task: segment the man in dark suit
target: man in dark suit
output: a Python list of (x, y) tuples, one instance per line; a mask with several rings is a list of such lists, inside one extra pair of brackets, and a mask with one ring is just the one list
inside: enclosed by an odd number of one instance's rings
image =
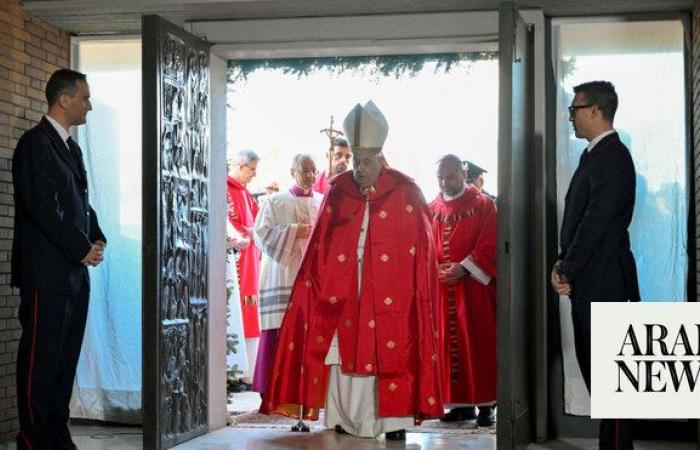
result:
[(71, 70), (62, 69), (53, 73), (46, 86), (46, 96), (49, 106), (48, 113), (39, 123), (21, 137), (14, 152), (12, 166), (15, 206), (14, 237), (12, 259), (12, 284), (20, 290), (19, 318), (22, 326), (17, 362), (17, 399), (21, 432), (17, 438), (18, 449), (76, 449), (68, 430), (69, 403), (87, 317), (89, 286), (88, 266), (96, 266), (102, 261), (106, 240), (88, 200), (87, 177), (80, 148), (69, 135), (69, 127), (85, 123), (87, 113), (91, 108), (89, 87), (85, 75)]
[[(636, 301), (640, 299), (634, 256), (631, 251), (628, 229), (632, 218), (635, 199), (635, 170), (629, 151), (612, 127), (618, 101), (613, 84), (603, 81), (594, 81), (574, 87), (575, 96), (568, 111), (577, 137), (586, 139), (589, 143), (572, 178), (565, 199), (565, 205), (560, 238), (561, 252), (551, 274), (551, 284), (559, 294), (570, 296), (576, 355), (586, 385), (590, 393), (591, 359), (590, 339), (591, 335), (591, 301)], [(601, 450), (628, 450), (633, 448), (630, 421), (605, 419), (600, 423), (599, 446)]]

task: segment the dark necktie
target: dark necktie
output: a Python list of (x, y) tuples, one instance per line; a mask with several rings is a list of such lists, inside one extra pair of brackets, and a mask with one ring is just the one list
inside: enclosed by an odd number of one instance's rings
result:
[(589, 154), (588, 148), (585, 148), (580, 157), (579, 166), (582, 166), (585, 162)]
[(69, 136), (66, 142), (68, 145), (70, 150), (69, 153), (69, 157), (75, 165), (76, 169), (82, 179), (82, 162), (81, 151), (77, 143)]
[(72, 138), (73, 137), (69, 136), (66, 141), (71, 152), (74, 152), (76, 147), (78, 147), (79, 148), (77, 144)]

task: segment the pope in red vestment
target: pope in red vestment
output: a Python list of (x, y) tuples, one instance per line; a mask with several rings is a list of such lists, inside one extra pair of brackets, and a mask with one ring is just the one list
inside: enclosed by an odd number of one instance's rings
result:
[[(423, 419), (439, 417), (443, 414), (440, 384), (438, 348), (439, 336), (435, 333), (433, 311), (437, 298), (437, 265), (428, 209), (419, 189), (411, 179), (396, 170), (382, 167), (376, 152), (363, 153), (362, 148), (352, 145), (354, 171), (335, 176), (322, 204), (293, 288), (288, 308), (282, 324), (278, 349), (261, 409), (262, 413), (277, 413), (297, 417), (302, 404), (304, 418), (316, 419), (325, 401), (329, 401), (325, 379), (331, 366), (331, 385), (335, 371), (341, 371), (340, 377), (357, 380), (375, 378), (367, 394), (375, 395), (376, 401), (362, 407), (377, 408), (369, 415), (381, 419), (373, 429), (359, 431), (363, 424), (343, 424), (352, 435), (369, 436), (387, 433), (387, 439), (402, 439), (403, 434), (390, 437), (390, 433), (403, 432), (407, 417), (410, 425)], [(337, 361), (326, 365), (334, 336), (337, 335)], [(369, 159), (375, 173), (368, 177), (361, 167)], [(401, 425), (387, 425), (381, 418), (399, 418)], [(360, 393), (351, 389), (350, 399), (356, 400)]]
[(260, 335), (257, 301), (259, 282), (260, 251), (255, 245), (249, 231), (253, 228), (259, 207), (245, 186), (229, 175), (227, 182), (227, 193), (229, 208), (229, 220), (242, 236), (251, 238), (249, 245), (241, 250), (238, 263), (243, 320), (244, 324), (244, 333), (246, 338), (256, 337)]
[(443, 397), (447, 405), (480, 405), (491, 404), (496, 401), (496, 376), (497, 372), (496, 349), (496, 257), (497, 247), (496, 206), (491, 198), (479, 192), (477, 187), (463, 183), (466, 175), (460, 161), (455, 155), (448, 155), (439, 161), (438, 172), (441, 192), (430, 205), (433, 219), (432, 226), (435, 239), (440, 270), (440, 281), (439, 288), (441, 303), (440, 314), (441, 330), (444, 335), (441, 352), (445, 357), (443, 361)]
[(436, 296), (436, 262), (427, 207), (418, 188), (408, 177), (392, 169), (383, 169), (376, 183), (376, 191), (368, 194), (370, 213), (368, 242), (366, 246), (361, 290), (362, 302), (358, 301), (356, 246), (367, 196), (362, 193), (350, 173), (341, 174), (331, 182), (331, 189), (324, 200), (292, 292), (290, 303), (282, 325), (279, 347), (262, 412), (293, 413), (297, 410), (285, 408), (291, 404), (304, 404), (306, 417), (316, 418), (324, 400), (324, 359), (337, 329), (343, 373), (378, 376), (379, 416), (414, 416), (419, 418), (440, 417), (442, 413), (438, 376), (437, 343), (432, 322), (433, 306)]

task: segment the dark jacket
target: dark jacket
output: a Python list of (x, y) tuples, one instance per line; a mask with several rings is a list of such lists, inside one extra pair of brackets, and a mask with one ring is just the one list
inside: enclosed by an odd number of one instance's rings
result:
[(617, 132), (605, 137), (587, 154), (582, 155), (581, 161), (573, 176), (565, 198), (565, 206), (560, 238), (561, 252), (559, 256), (562, 273), (568, 277), (572, 285), (571, 300), (576, 301), (636, 301), (640, 299), (635, 261), (631, 251), (628, 229), (632, 218), (635, 199), (635, 168), (629, 151), (620, 140)]
[(38, 125), (22, 135), (13, 154), (12, 169), (15, 205), (14, 235), (12, 259), (12, 285), (20, 288), (69, 294), (74, 294), (89, 287), (88, 271), (81, 261), (90, 251), (92, 242), (106, 239), (99, 227), (97, 217), (88, 202), (87, 176), (79, 147), (75, 144), (69, 152), (56, 129), (43, 117)]

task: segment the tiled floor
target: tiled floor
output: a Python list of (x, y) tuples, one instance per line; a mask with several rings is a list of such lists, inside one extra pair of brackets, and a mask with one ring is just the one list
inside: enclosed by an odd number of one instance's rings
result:
[(338, 434), (332, 431), (323, 431), (308, 433), (293, 433), (288, 431), (264, 429), (226, 428), (207, 435), (176, 447), (175, 450), (193, 450), (197, 449), (220, 450), (232, 450), (236, 449), (257, 450), (317, 449), (342, 450), (365, 450), (403, 448), (432, 450), (443, 449), (496, 450), (495, 437), (491, 435), (473, 437), (466, 437), (462, 434), (454, 433), (408, 433), (406, 442), (387, 442), (383, 439), (364, 439)]
[[(382, 440), (362, 439), (339, 435), (333, 432), (325, 431), (299, 434), (276, 429), (239, 428), (228, 427), (205, 435), (174, 448), (176, 450), (290, 450), (294, 449), (363, 450), (389, 449), (432, 450), (450, 449), (459, 450), (496, 450), (496, 440), (494, 435), (467, 435), (451, 432), (419, 433), (408, 433), (406, 443), (386, 442)], [(136, 428), (93, 427), (79, 426), (73, 428), (74, 439), (80, 450), (141, 450), (141, 430)], [(577, 439), (563, 439), (545, 444), (531, 444), (527, 450), (595, 450), (597, 446), (595, 440)], [(678, 443), (639, 441), (635, 443), (635, 450), (696, 450), (698, 445), (690, 443)], [(15, 450), (15, 445), (10, 443), (7, 450)]]
[[(292, 433), (289, 429), (290, 420), (276, 416), (279, 420), (270, 420), (265, 416), (263, 423), (247, 420), (245, 416), (252, 417), (261, 415), (253, 413), (240, 416), (239, 423), (202, 436), (173, 448), (177, 450), (289, 450), (295, 449), (362, 450), (389, 449), (436, 450), (448, 449), (461, 450), (496, 450), (495, 427), (479, 428), (472, 422), (445, 425), (437, 421), (424, 422), (423, 426), (408, 433), (406, 442), (387, 442), (383, 439), (362, 439), (322, 430), (322, 422), (311, 422), (312, 433)], [(79, 450), (142, 450), (142, 432), (140, 428), (128, 427), (79, 425), (70, 427)], [(597, 450), (597, 440), (585, 439), (562, 439), (544, 444), (530, 444), (526, 450)], [(242, 393), (233, 397), (228, 410), (238, 412), (256, 410), (261, 398), (255, 393)], [(635, 443), (635, 450), (697, 450), (697, 444), (639, 441)], [(0, 449), (15, 450), (15, 445), (11, 444)]]
[[(319, 431), (308, 433), (298, 433), (277, 429), (243, 428), (227, 427), (205, 435), (175, 447), (174, 450), (289, 450), (296, 449), (361, 450), (392, 449), (435, 450), (442, 449), (495, 450), (495, 435), (485, 435), (473, 437), (458, 433), (408, 433), (406, 443), (387, 442), (384, 440), (364, 439), (338, 434), (332, 431)], [(142, 448), (141, 429), (123, 428), (118, 429), (80, 426), (72, 428), (74, 440), (80, 450), (138, 450)], [(16, 450), (14, 443), (7, 446), (8, 450)]]

